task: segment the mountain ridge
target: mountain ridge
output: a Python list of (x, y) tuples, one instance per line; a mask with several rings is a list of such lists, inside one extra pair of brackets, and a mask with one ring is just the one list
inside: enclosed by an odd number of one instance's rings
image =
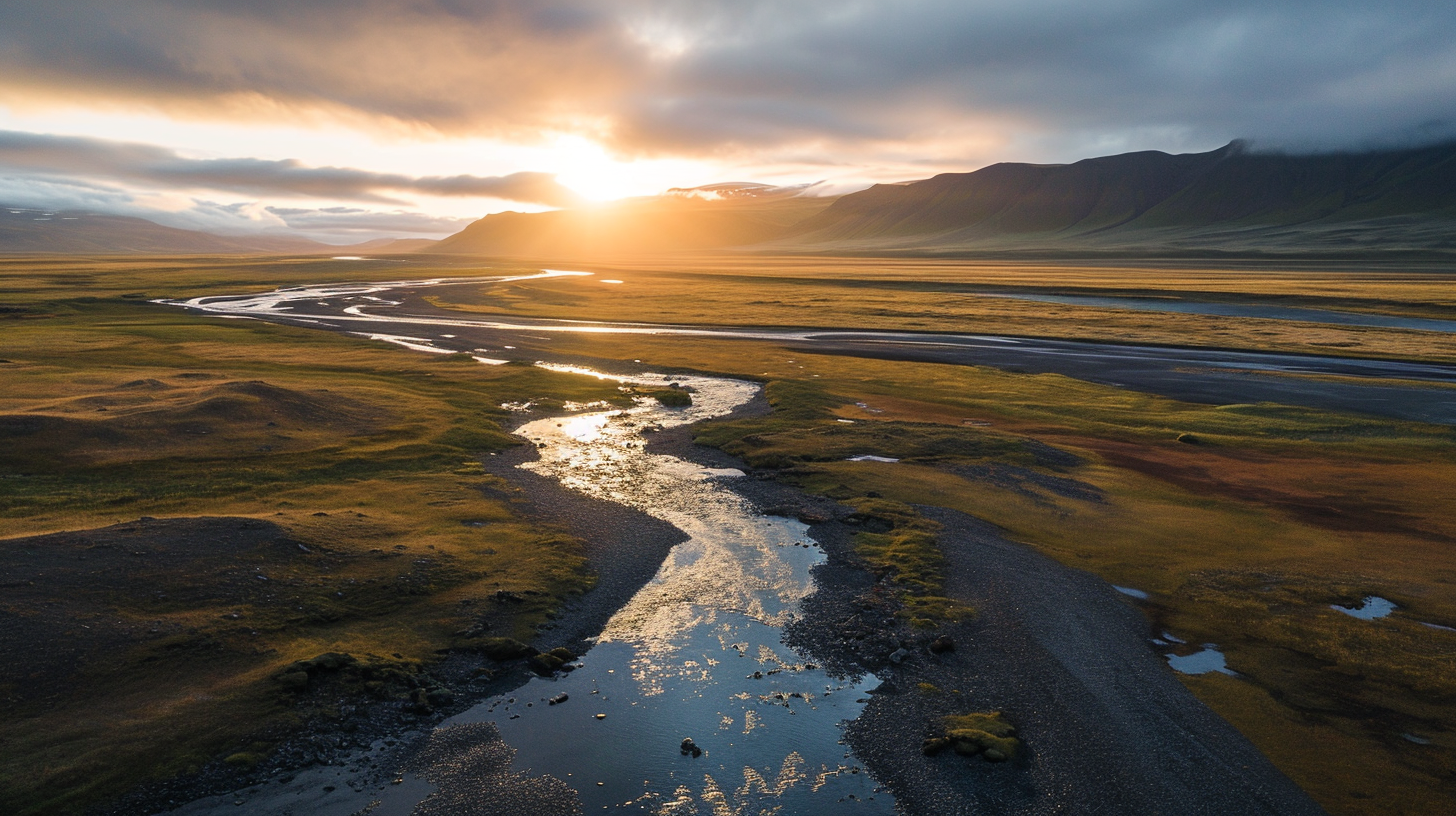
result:
[(942, 174), (920, 181), (875, 187), (844, 196), (823, 211), (757, 248), (797, 251), (874, 250), (987, 250), (1151, 248), (1285, 250), (1336, 250), (1342, 247), (1371, 250), (1381, 243), (1425, 249), (1456, 249), (1456, 142), (1404, 150), (1302, 155), (1251, 152), (1237, 142), (1207, 153), (1175, 154), (1147, 151), (1086, 159), (1068, 165), (998, 164), (967, 173)]
[(46, 210), (26, 207), (0, 206), (0, 255), (111, 254), (322, 254), (353, 251), (384, 252), (411, 252), (427, 249), (434, 240), (385, 238), (350, 245), (332, 245), (301, 237), (265, 235), (247, 236), (225, 236), (202, 231), (169, 227), (140, 217), (81, 211)]

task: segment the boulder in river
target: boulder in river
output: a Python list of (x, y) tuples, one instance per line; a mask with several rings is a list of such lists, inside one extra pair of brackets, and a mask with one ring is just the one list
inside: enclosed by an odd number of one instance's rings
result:
[(540, 676), (551, 676), (564, 665), (564, 661), (554, 655), (547, 653), (539, 653), (527, 659), (527, 665)]
[(569, 698), (568, 694), (564, 692), (552, 696), (548, 700), (548, 704), (553, 706), (562, 703), (566, 702)]
[(703, 750), (697, 746), (692, 738), (684, 738), (680, 746), (680, 750), (683, 755), (690, 755), (695, 758), (701, 756)]

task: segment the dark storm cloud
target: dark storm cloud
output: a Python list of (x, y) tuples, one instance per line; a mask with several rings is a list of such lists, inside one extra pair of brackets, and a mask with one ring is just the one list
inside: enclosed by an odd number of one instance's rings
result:
[(412, 192), (432, 195), (485, 197), (562, 207), (578, 201), (576, 195), (556, 182), (551, 174), (522, 172), (493, 178), (467, 175), (419, 177), (334, 167), (307, 167), (294, 160), (266, 160), (249, 158), (191, 159), (157, 146), (78, 137), (0, 131), (0, 169), (44, 176), (112, 179), (166, 189), (207, 189), (255, 195), (281, 195), (395, 203), (389, 192)]
[(1319, 146), (1447, 135), (1456, 116), (1456, 3), (1432, 0), (978, 0), (653, 2), (649, 0), (317, 0), (305, 3), (275, 1), (53, 0), (0, 5), (0, 93), (18, 99), (77, 98), (264, 117), (310, 109), (390, 119), (452, 131), (519, 135), (580, 126), (607, 135), (623, 150), (691, 154), (820, 145), (825, 152), (857, 145), (946, 141), (977, 134), (1054, 153), (1082, 151), (1099, 144), (1156, 147), (1182, 140), (1203, 145), (1238, 136), (1276, 144)]
[(616, 29), (588, 2), (450, 2), (446, 0), (312, 0), (308, 2), (153, 0), (50, 0), (0, 4), (0, 81), (20, 99), (71, 96), (86, 102), (130, 101), (172, 109), (271, 115), (311, 107), (387, 117), (445, 128), (513, 130), (550, 117), (558, 106), (610, 91), (619, 81), (617, 66), (633, 61)]
[(1052, 140), (1160, 130), (1219, 140), (1240, 136), (1281, 143), (1343, 143), (1413, 134), (1424, 125), (1456, 116), (1456, 5), (1416, 0), (1397, 2), (1179, 2), (1175, 0), (1130, 0), (1096, 3), (1043, 2), (914, 2), (825, 5), (825, 15), (785, 15), (776, 26), (763, 24), (772, 14), (746, 17), (743, 24), (763, 27), (757, 35), (727, 22), (632, 100), (630, 122), (635, 140), (686, 146), (726, 138), (751, 142), (797, 139), (804, 132), (883, 140), (930, 134), (981, 118), (989, 127)]

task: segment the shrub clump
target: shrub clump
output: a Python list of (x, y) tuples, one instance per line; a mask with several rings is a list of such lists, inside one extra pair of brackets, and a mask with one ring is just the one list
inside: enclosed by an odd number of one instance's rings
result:
[(926, 756), (933, 756), (948, 748), (963, 756), (979, 755), (987, 761), (996, 762), (1005, 761), (1015, 756), (1021, 744), (1015, 736), (1015, 728), (1003, 719), (1000, 711), (945, 716), (941, 722), (943, 734), (927, 738), (921, 748)]

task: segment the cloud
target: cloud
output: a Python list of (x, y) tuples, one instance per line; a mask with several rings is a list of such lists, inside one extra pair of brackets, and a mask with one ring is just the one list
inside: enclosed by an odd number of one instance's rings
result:
[(79, 137), (0, 131), (0, 169), (36, 175), (118, 180), (166, 189), (205, 189), (253, 195), (280, 195), (399, 204), (391, 193), (408, 192), (438, 196), (486, 197), (552, 206), (567, 206), (578, 201), (576, 194), (557, 183), (551, 174), (527, 172), (491, 177), (467, 175), (419, 177), (334, 167), (307, 167), (294, 160), (267, 160), (251, 158), (192, 159), (158, 146)]
[(360, 234), (378, 235), (385, 234), (406, 234), (438, 237), (456, 233), (475, 219), (435, 216), (424, 213), (398, 210), (387, 213), (347, 207), (334, 207), (315, 209), (268, 206), (265, 210), (280, 219), (289, 228), (311, 233), (344, 236)]
[[(326, 243), (354, 243), (384, 237), (407, 237), (440, 238), (463, 229), (473, 219), (435, 216), (427, 213), (403, 210), (383, 212), (351, 207), (282, 207), (251, 201), (225, 203), (204, 199), (194, 199), (179, 207), (160, 209), (143, 202), (122, 203), (100, 208), (84, 207), (71, 208), (51, 206), (47, 209), (78, 209), (136, 216), (169, 226), (232, 236), (251, 236), (306, 237)], [(0, 197), (5, 194), (0, 185)]]
[[(593, 0), (317, 0), (305, 4), (278, 0), (53, 0), (0, 5), (0, 98), (137, 105), (196, 114), (273, 118), (318, 115), (370, 118), (406, 127), (524, 139), (560, 130), (595, 134), (627, 153), (747, 156), (790, 149), (871, 159), (896, 153), (953, 158), (956, 150), (1075, 158), (1102, 147), (1207, 147), (1238, 136), (1273, 144), (1327, 146), (1451, 134), (1456, 112), (1456, 8), (1446, 0), (1107, 0), (900, 0), (709, 1)], [(252, 178), (270, 168), (245, 166), (237, 171)], [(337, 184), (320, 168), (311, 183)], [(299, 167), (277, 169), (303, 183)]]

